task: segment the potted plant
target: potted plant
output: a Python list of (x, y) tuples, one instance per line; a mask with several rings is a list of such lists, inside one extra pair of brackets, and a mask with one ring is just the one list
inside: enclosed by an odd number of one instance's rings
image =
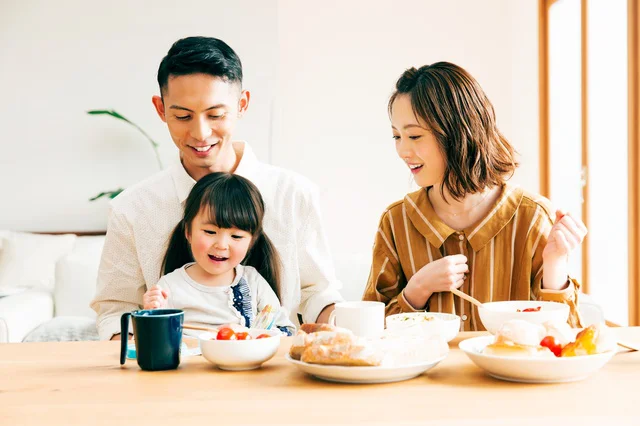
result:
[[(90, 110), (86, 112), (90, 115), (108, 115), (125, 122), (132, 126), (142, 133), (150, 143), (154, 151), (159, 168), (161, 171), (164, 167), (159, 154), (158, 147), (158, 143), (153, 140), (142, 128), (130, 120), (126, 118), (114, 110)], [(105, 197), (112, 199), (122, 192), (125, 188), (119, 188), (114, 190), (101, 192), (89, 200), (94, 201), (100, 198)]]

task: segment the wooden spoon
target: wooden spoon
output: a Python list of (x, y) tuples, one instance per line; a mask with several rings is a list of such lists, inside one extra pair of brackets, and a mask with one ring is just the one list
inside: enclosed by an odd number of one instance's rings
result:
[(628, 349), (631, 351), (640, 351), (640, 348), (636, 345), (635, 345), (625, 342), (618, 341), (617, 344), (618, 345), (626, 349)]
[(211, 328), (202, 326), (186, 324), (183, 324), (182, 327), (184, 329), (194, 330), (211, 332), (212, 333), (218, 333), (218, 329)]
[(454, 288), (450, 290), (451, 292), (461, 298), (466, 300), (471, 303), (481, 308), (482, 304), (482, 303), (476, 299), (459, 290)]

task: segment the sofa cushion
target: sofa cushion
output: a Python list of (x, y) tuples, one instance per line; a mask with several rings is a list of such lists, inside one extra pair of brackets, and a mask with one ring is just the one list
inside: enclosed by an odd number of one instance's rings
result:
[(22, 292), (28, 289), (36, 289), (53, 291), (55, 278), (55, 266), (58, 260), (72, 251), (76, 239), (76, 235), (43, 235), (8, 231), (4, 231), (0, 253), (0, 296), (6, 296)]
[(21, 342), (27, 334), (41, 324), (49, 320), (53, 317), (53, 300), (52, 295), (49, 291), (35, 290), (27, 290), (18, 294), (4, 297), (0, 297), (0, 343), (15, 342)]
[(23, 341), (26, 342), (49, 342), (74, 341), (99, 340), (96, 324), (94, 320), (85, 317), (71, 316), (58, 316), (42, 324), (28, 334)]
[(94, 319), (96, 315), (89, 305), (95, 294), (98, 269), (105, 238), (104, 236), (83, 236), (77, 238), (73, 251), (59, 260), (56, 266), (54, 299), (56, 316), (83, 316)]

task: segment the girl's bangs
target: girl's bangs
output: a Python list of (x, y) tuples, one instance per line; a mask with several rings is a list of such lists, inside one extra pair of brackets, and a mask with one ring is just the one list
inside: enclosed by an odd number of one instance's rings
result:
[(208, 191), (202, 198), (200, 206), (200, 210), (207, 216), (210, 223), (220, 228), (236, 228), (253, 234), (257, 230), (258, 224), (258, 219), (254, 207), (248, 194), (241, 194), (240, 191), (226, 191), (220, 187), (216, 189)]

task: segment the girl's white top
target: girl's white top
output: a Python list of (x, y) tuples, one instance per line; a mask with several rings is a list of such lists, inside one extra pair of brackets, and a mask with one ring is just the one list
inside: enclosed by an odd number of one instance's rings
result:
[[(235, 268), (236, 276), (232, 283), (227, 286), (209, 286), (203, 285), (193, 280), (185, 270), (195, 263), (190, 263), (162, 277), (158, 283), (163, 289), (169, 290), (170, 294), (167, 307), (184, 310), (184, 323), (211, 327), (224, 324), (239, 324), (245, 326), (251, 326), (258, 313), (268, 304), (280, 310), (276, 316), (272, 329), (278, 328), (288, 334), (293, 334), (295, 327), (288, 317), (289, 313), (281, 307), (277, 296), (265, 279), (260, 275), (256, 269), (250, 266), (239, 265)], [(194, 336), (202, 332), (184, 329), (184, 334)]]

